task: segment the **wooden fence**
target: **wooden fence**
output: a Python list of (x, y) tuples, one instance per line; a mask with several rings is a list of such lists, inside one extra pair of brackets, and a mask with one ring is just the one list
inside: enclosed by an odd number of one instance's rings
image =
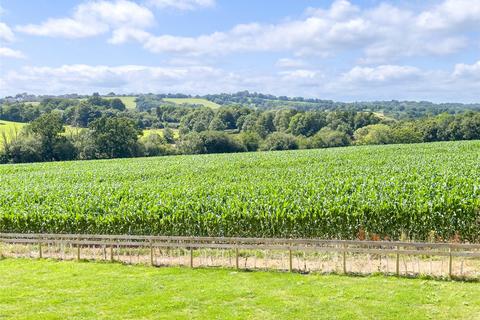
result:
[[(153, 265), (162, 265), (183, 264), (191, 267), (212, 265), (238, 268), (258, 268), (259, 263), (266, 269), (278, 269), (292, 271), (309, 271), (353, 273), (372, 273), (371, 265), (380, 263), (380, 267), (375, 271), (389, 274), (404, 275), (416, 275), (420, 274), (480, 279), (480, 244), (402, 242), (300, 239), (192, 237), (109, 235), (37, 234), (22, 234), (0, 233), (0, 255), (6, 256), (69, 259), (85, 259), (129, 262), (133, 263), (132, 257), (137, 258), (137, 263), (147, 263)], [(370, 263), (370, 271), (363, 270)], [(176, 262), (173, 253), (178, 254)], [(412, 257), (416, 257), (412, 264)]]

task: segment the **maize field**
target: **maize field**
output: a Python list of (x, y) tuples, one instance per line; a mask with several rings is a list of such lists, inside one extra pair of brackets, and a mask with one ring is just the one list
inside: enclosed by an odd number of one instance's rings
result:
[(205, 155), (67, 162), (0, 166), (0, 232), (39, 233), (134, 234), (141, 235), (276, 237), (346, 239), (366, 239), (452, 241), (480, 242), (480, 141), (421, 144), (354, 147), (312, 150)]

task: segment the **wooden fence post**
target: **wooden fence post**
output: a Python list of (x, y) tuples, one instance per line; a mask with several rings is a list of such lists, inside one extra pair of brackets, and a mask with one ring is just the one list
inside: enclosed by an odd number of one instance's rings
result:
[(79, 261), (81, 257), (80, 246), (80, 240), (78, 240), (77, 249), (77, 260)]
[(153, 244), (151, 239), (150, 242), (150, 265), (153, 266), (154, 264), (154, 259)]
[(236, 249), (235, 247), (235, 252), (236, 256), (235, 263), (236, 269), (239, 269), (239, 251), (238, 246)]
[(112, 243), (110, 246), (110, 262), (113, 262), (114, 260), (113, 245)]
[(42, 243), (40, 239), (39, 242), (39, 257), (40, 259), (43, 258), (42, 247)]
[(452, 263), (453, 265), (452, 249), (453, 248), (449, 247), (449, 277), (451, 278), (453, 273), (452, 268), (453, 270), (453, 266)]
[(193, 248), (190, 248), (190, 268), (193, 268)]
[(400, 250), (400, 246), (398, 244), (396, 247), (397, 252), (396, 255), (396, 275), (399, 276), (400, 274), (400, 256), (398, 252)]
[(343, 246), (343, 273), (346, 274), (347, 274), (346, 259), (346, 252), (347, 246), (346, 242)]
[(289, 251), (289, 272), (292, 272), (293, 270), (292, 254), (292, 250), (290, 248)]

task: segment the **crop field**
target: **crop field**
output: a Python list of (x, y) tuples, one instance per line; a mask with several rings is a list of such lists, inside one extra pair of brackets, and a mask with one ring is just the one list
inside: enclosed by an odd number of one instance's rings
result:
[(218, 108), (221, 106), (219, 104), (212, 102), (206, 99), (196, 98), (165, 98), (162, 100), (166, 101), (171, 102), (178, 104), (188, 104), (201, 105), (214, 109)]
[(407, 145), (393, 145), (276, 152), (185, 156), (0, 166), (0, 231), (9, 232), (89, 233), (131, 234), (278, 237), (363, 238), (434, 240), (451, 240), (456, 239), (480, 242), (480, 141)]
[[(25, 123), (15, 122), (0, 120), (0, 139), (3, 139), (3, 135), (5, 134), (7, 138), (8, 139), (9, 139), (16, 134), (20, 133), (20, 132), (24, 125), (25, 127)], [(2, 147), (2, 143), (0, 141), (0, 148)]]
[(308, 275), (268, 272), (234, 272), (230, 270), (218, 269), (156, 268), (115, 264), (93, 263), (57, 262), (46, 260), (6, 259), (0, 261), (0, 318), (12, 319), (221, 319), (406, 319), (477, 319), (480, 315), (480, 285), (476, 283), (436, 281), (375, 276), (369, 277), (350, 277), (330, 275)]

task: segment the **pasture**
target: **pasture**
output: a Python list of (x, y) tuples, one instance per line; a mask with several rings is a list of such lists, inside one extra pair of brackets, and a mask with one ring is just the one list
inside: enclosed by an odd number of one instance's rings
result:
[(236, 272), (231, 270), (217, 269), (157, 268), (116, 264), (94, 263), (57, 262), (46, 260), (0, 259), (0, 318), (19, 319), (145, 319), (149, 318), (168, 319), (330, 319), (437, 319), (477, 319), (480, 315), (480, 285), (473, 283), (437, 281), (376, 276), (364, 277), (353, 277), (330, 275), (306, 275), (270, 272)]
[(210, 101), (206, 99), (196, 98), (164, 98), (163, 100), (165, 101), (172, 102), (176, 104), (181, 104), (198, 105), (202, 105), (209, 108), (216, 109), (220, 107), (220, 105), (216, 103)]
[(107, 97), (103, 97), (103, 98), (111, 100), (111, 99), (118, 98), (124, 103), (127, 109), (134, 110), (136, 107), (136, 101), (135, 103), (136, 96), (105, 96)]
[[(5, 135), (7, 139), (8, 140), (9, 140), (16, 135), (20, 133), (21, 129), (27, 124), (24, 123), (7, 121), (3, 120), (0, 120), (0, 137), (2, 142), (3, 140), (3, 135)], [(1, 144), (0, 142), (0, 147), (1, 147), (3, 142)]]

